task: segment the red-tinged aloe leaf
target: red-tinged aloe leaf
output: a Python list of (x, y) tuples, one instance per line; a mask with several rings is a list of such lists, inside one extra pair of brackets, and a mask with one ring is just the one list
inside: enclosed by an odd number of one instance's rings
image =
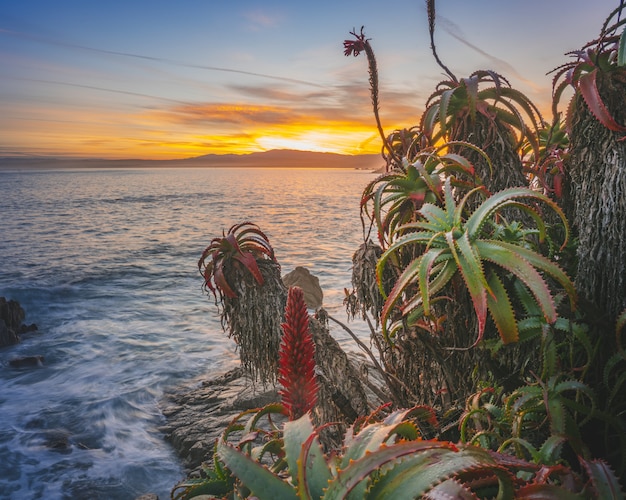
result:
[[(387, 297), (381, 311), (381, 318), (382, 332), (386, 339), (388, 341), (386, 324), (393, 309), (405, 290), (413, 281), (419, 268), (421, 257), (418, 257), (412, 261), (402, 273), (394, 285), (391, 291)], [(379, 267), (382, 261), (381, 258), (377, 267), (378, 275), (381, 276), (382, 271)], [(384, 292), (381, 286), (381, 293), (385, 293)]]
[(216, 267), (215, 265), (213, 274), (216, 287), (226, 296), (232, 299), (237, 297), (237, 293), (232, 290), (225, 277), (223, 267), (220, 262)]
[[(344, 469), (339, 471), (336, 478), (329, 485), (324, 497), (331, 499), (347, 498), (357, 485), (363, 481), (371, 480), (372, 473), (389, 464), (395, 463), (402, 458), (404, 464), (408, 461), (412, 462), (412, 473), (426, 465), (431, 465), (439, 460), (442, 455), (455, 454), (456, 447), (451, 443), (443, 441), (418, 441), (405, 441), (389, 446), (382, 446), (375, 451), (364, 455), (360, 459), (354, 460)], [(410, 487), (404, 490), (404, 496), (390, 496), (377, 498), (419, 498), (422, 491)], [(432, 484), (429, 482), (423, 486), (426, 491)], [(388, 474), (401, 465), (396, 465)], [(442, 474), (450, 473), (446, 469)], [(431, 470), (437, 468), (430, 466)]]
[[(518, 255), (531, 264), (535, 268), (549, 275), (557, 281), (563, 288), (568, 295), (572, 309), (575, 309), (576, 304), (577, 294), (574, 284), (567, 275), (556, 263), (532, 250), (525, 247), (506, 242), (500, 241), (482, 240), (476, 243), (477, 246), (483, 245), (483, 243), (492, 248), (491, 245), (495, 245), (507, 250), (512, 255)], [(526, 283), (526, 280), (520, 278), (522, 282)]]
[[(486, 324), (487, 312), (487, 297), (488, 287), (480, 261), (469, 243), (467, 232), (459, 240), (455, 242), (452, 232), (447, 232), (446, 237), (450, 250), (453, 255), (464, 281), (471, 298), (478, 321), (478, 336), (472, 347), (482, 340)], [(457, 253), (457, 244), (459, 250)]]
[(259, 285), (263, 285), (264, 279), (258, 266), (258, 264), (253, 254), (249, 252), (234, 254), (233, 258), (238, 261), (242, 263), (251, 273)]
[(618, 479), (607, 463), (602, 460), (586, 460), (581, 457), (578, 457), (589, 477), (593, 488), (597, 494), (597, 498), (604, 500), (616, 499), (623, 499), (624, 496)]
[[(330, 472), (323, 458), (323, 453), (309, 414), (305, 414), (299, 419), (285, 423), (283, 435), (285, 456), (292, 482), (298, 489), (309, 495), (317, 494), (318, 499), (322, 494), (320, 484), (310, 484), (309, 475), (315, 482), (319, 480), (323, 483), (323, 487), (327, 487), (327, 482), (330, 477)], [(305, 462), (307, 466), (300, 470)], [(312, 469), (310, 474), (306, 469)]]
[[(429, 190), (437, 196), (437, 198), (440, 198), (440, 193), (439, 195), (440, 187), (440, 181), (437, 177), (436, 182), (431, 175), (420, 161), (416, 161), (413, 165), (417, 172), (419, 172), (421, 181), (427, 186)], [(426, 191), (422, 188), (422, 200), (424, 196), (425, 198)]]
[(602, 100), (597, 87), (596, 77), (598, 69), (594, 70), (580, 77), (579, 81), (578, 88), (586, 103), (593, 115), (607, 128), (612, 131), (619, 132), (625, 132), (626, 128), (615, 121)]
[(501, 281), (495, 272), (491, 272), (488, 281), (492, 294), (487, 295), (487, 303), (489, 311), (504, 344), (515, 342), (519, 341), (519, 335), (517, 323), (513, 309), (506, 290)]
[[(557, 314), (552, 294), (545, 280), (530, 262), (526, 260), (519, 250), (524, 247), (513, 245), (505, 245), (504, 242), (479, 240), (475, 244), (481, 259), (489, 261), (512, 273), (526, 285), (534, 295), (538, 305), (539, 305), (547, 322), (552, 324), (557, 318)], [(536, 257), (542, 257), (537, 254)]]
[(551, 484), (530, 484), (521, 487), (515, 490), (516, 498), (521, 498), (529, 500), (543, 500), (547, 499), (560, 500), (574, 500), (578, 499), (583, 500), (590, 498), (588, 496), (582, 493), (576, 494), (566, 488), (565, 487)]
[(296, 491), (291, 485), (281, 479), (270, 471), (265, 467), (221, 440), (219, 440), (217, 446), (217, 452), (219, 457), (237, 478), (256, 496), (260, 498), (272, 498), (290, 500), (290, 499), (297, 500), (298, 498)]

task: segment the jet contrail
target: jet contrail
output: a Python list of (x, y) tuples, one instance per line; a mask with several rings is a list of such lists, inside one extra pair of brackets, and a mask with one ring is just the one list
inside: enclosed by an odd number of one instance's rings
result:
[(184, 67), (203, 70), (233, 73), (259, 77), (269, 79), (321, 88), (325, 88), (325, 86), (307, 81), (279, 76), (265, 74), (230, 68), (202, 65), (183, 62), (170, 59), (132, 53), (107, 50), (42, 37), (26, 33), (0, 28), (0, 33), (17, 38), (27, 39), (35, 42), (59, 46), (110, 55), (159, 62)]

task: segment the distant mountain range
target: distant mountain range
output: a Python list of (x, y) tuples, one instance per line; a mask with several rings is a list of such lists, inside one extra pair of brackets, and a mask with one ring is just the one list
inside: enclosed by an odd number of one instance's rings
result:
[(57, 157), (0, 157), (0, 170), (28, 168), (42, 169), (47, 168), (132, 168), (221, 167), (310, 168), (342, 168), (372, 170), (380, 169), (385, 163), (379, 154), (350, 155), (292, 150), (270, 150), (270, 151), (245, 154), (211, 154), (184, 159), (170, 160), (156, 160), (122, 159), (116, 160), (89, 158)]

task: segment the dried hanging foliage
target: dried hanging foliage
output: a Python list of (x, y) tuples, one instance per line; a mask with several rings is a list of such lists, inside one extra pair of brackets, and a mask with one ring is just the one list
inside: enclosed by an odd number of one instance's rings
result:
[(266, 259), (258, 259), (257, 263), (263, 277), (263, 284), (259, 285), (251, 273), (232, 262), (224, 264), (224, 274), (237, 294), (236, 298), (224, 297), (222, 312), (222, 325), (237, 344), (242, 367), (252, 378), (266, 384), (275, 382), (278, 368), (278, 356), (282, 331), (281, 324), (283, 320), (287, 296), (287, 289), (282, 282), (279, 263)]

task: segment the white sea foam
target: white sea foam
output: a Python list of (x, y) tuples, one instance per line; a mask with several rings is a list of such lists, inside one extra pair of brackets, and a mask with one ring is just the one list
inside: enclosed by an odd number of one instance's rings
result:
[[(349, 170), (211, 169), (63, 170), (0, 172), (0, 295), (20, 301), (27, 314), (26, 323), (37, 323), (39, 331), (28, 335), (21, 344), (0, 351), (0, 498), (131, 498), (150, 490), (165, 499), (183, 473), (174, 453), (157, 430), (163, 420), (157, 404), (164, 391), (202, 373), (223, 371), (236, 361), (235, 345), (222, 332), (212, 299), (202, 292), (197, 261), (206, 244), (236, 222), (253, 221), (268, 235), (285, 274), (298, 266), (306, 266), (319, 278), (325, 294), (324, 305), (332, 315), (346, 322), (342, 304), (344, 287), (350, 287), (351, 257), (362, 239), (358, 200), (372, 174)], [(7, 363), (12, 357), (40, 354), (46, 358), (43, 368), (11, 369)], [(351, 340), (331, 322), (332, 333), (349, 348)], [(67, 446), (54, 448), (50, 441), (60, 434), (67, 436)], [(368, 336), (363, 324), (351, 323), (356, 332)]]

